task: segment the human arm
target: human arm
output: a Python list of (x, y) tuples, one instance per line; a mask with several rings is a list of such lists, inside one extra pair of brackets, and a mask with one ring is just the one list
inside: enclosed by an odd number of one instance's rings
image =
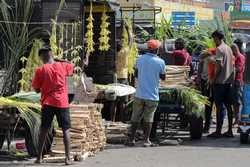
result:
[(215, 56), (212, 60), (212, 61), (214, 64), (214, 78), (215, 80), (218, 76), (221, 70), (225, 64), (225, 55), (218, 49), (216, 50), (216, 54)]
[(74, 68), (74, 64), (70, 63), (66, 62), (68, 63), (65, 62), (62, 62), (63, 66), (65, 70), (65, 75), (68, 76), (72, 76), (75, 72), (76, 74), (76, 72)]
[(134, 72), (135, 78), (138, 78), (138, 70), (139, 69), (135, 68), (135, 74)]
[(164, 81), (166, 80), (166, 65), (164, 61), (165, 60), (161, 60), (160, 67), (160, 79)]
[(57, 62), (68, 63), (72, 63), (70, 61), (63, 59), (56, 58), (53, 60)]
[(126, 21), (124, 25), (128, 35), (128, 47), (131, 48), (132, 46), (133, 40), (133, 36), (130, 28), (129, 27), (128, 23)]
[(134, 72), (135, 78), (138, 78), (138, 74), (139, 62), (140, 58), (139, 57), (136, 61), (135, 67), (134, 68)]

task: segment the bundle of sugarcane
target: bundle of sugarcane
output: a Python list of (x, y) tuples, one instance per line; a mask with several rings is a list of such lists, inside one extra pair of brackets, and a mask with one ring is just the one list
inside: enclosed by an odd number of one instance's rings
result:
[[(72, 105), (70, 106), (71, 126), (70, 132), (71, 138), (71, 152), (74, 154), (78, 155), (82, 155), (88, 152), (96, 153), (104, 148), (106, 142), (105, 129), (102, 122), (102, 119), (100, 111), (101, 111), (102, 105), (98, 104), (89, 104), (87, 105)], [(56, 129), (56, 134), (54, 140), (55, 145), (53, 146), (52, 151), (52, 152), (57, 153), (64, 153), (63, 136), (62, 130)]]
[(185, 85), (189, 84), (188, 75), (188, 74), (190, 71), (190, 67), (188, 66), (167, 66), (166, 69), (166, 80), (161, 82), (161, 86), (164, 87), (168, 87), (181, 85)]
[(107, 121), (104, 123), (105, 125), (106, 134), (107, 138), (107, 142), (113, 144), (123, 144), (127, 139), (128, 134), (130, 126), (131, 125), (120, 122), (109, 122)]

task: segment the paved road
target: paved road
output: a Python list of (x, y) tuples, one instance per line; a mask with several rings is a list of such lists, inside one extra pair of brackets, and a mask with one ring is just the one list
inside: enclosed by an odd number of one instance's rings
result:
[[(186, 140), (182, 145), (178, 146), (165, 146), (150, 148), (144, 148), (140, 147), (132, 148), (127, 148), (123, 146), (115, 145), (117, 146), (110, 146), (104, 151), (100, 153), (94, 157), (89, 158), (81, 163), (77, 163), (72, 167), (242, 167), (249, 166), (250, 162), (250, 145), (239, 145), (239, 136), (232, 139), (219, 139), (215, 140), (204, 137), (202, 141), (192, 141)], [(30, 166), (35, 167), (35, 165), (30, 162), (25, 162), (25, 164), (18, 162), (14, 164), (12, 163), (1, 163), (0, 161), (0, 166), (4, 166), (8, 167), (15, 166)], [(64, 164), (45, 164), (39, 166), (54, 167), (61, 166)]]

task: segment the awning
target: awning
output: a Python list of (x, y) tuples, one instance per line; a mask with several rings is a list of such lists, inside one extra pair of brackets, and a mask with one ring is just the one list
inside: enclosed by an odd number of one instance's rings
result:
[(248, 20), (237, 20), (239, 21), (234, 21), (229, 24), (231, 25), (229, 25), (231, 29), (241, 29), (245, 30), (250, 29), (250, 21)]

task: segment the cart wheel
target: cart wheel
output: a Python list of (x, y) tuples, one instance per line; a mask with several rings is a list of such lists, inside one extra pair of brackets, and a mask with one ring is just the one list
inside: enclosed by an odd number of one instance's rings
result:
[(248, 142), (248, 133), (240, 133), (240, 143), (243, 144), (247, 144)]
[[(25, 142), (28, 153), (31, 157), (34, 157), (38, 155), (38, 148), (36, 148), (33, 142), (31, 134), (29, 129), (27, 127), (25, 135)], [(50, 152), (51, 146), (52, 146), (53, 138), (54, 134), (53, 136), (53, 130), (50, 130), (46, 139), (44, 147), (43, 154), (44, 155)]]
[(4, 134), (5, 134), (5, 131), (1, 129), (0, 132), (0, 151), (2, 149), (5, 139), (6, 138)]
[(203, 124), (203, 119), (202, 117), (198, 117), (195, 115), (191, 115), (189, 119), (190, 127), (190, 136), (192, 140), (197, 140), (202, 138)]

